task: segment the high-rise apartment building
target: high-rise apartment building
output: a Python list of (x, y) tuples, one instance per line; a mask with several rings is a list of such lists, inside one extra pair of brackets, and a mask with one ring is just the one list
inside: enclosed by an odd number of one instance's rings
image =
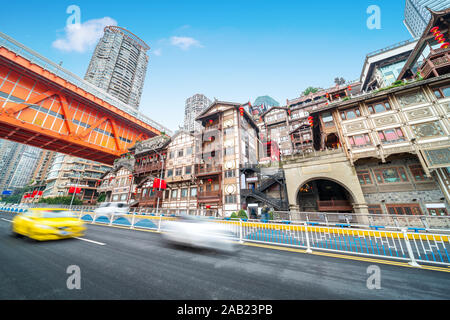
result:
[(406, 0), (405, 11), (405, 18), (404, 22), (408, 30), (415, 39), (419, 38), (423, 33), (426, 27), (430, 20), (431, 16), (430, 12), (426, 9), (428, 8), (432, 10), (437, 11), (450, 7), (450, 0)]
[(57, 154), (54, 159), (48, 171), (46, 179), (46, 187), (42, 197), (70, 196), (70, 188), (72, 187), (81, 189), (77, 197), (85, 203), (88, 204), (95, 204), (98, 194), (96, 190), (103, 174), (112, 167), (100, 163), (71, 156), (62, 154)]
[(190, 132), (194, 131), (198, 131), (203, 127), (197, 122), (195, 120), (198, 115), (212, 103), (207, 97), (202, 94), (196, 94), (186, 100), (185, 108), (184, 129), (185, 130)]
[(117, 26), (109, 26), (104, 29), (104, 34), (97, 45), (85, 76), (85, 80), (104, 90), (118, 99), (138, 110), (141, 97), (149, 59), (147, 52), (150, 48), (144, 41), (129, 31)]
[(13, 190), (22, 188), (30, 183), (33, 172), (36, 167), (37, 161), (40, 156), (42, 151), (40, 149), (22, 144), (6, 140), (0, 140), (0, 190)]
[(38, 185), (45, 186), (45, 182), (47, 175), (55, 157), (58, 153), (53, 151), (46, 150), (42, 150), (42, 151), (37, 161), (37, 163), (31, 177), (31, 180), (34, 185)]

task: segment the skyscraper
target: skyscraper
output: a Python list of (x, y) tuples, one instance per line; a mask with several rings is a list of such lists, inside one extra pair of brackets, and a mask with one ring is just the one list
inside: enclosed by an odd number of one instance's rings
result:
[(146, 52), (151, 48), (145, 42), (127, 30), (117, 26), (109, 26), (104, 28), (104, 34), (97, 45), (92, 57), (84, 79), (100, 88), (132, 107), (138, 110), (146, 74), (149, 57)]
[(196, 94), (186, 100), (185, 109), (184, 130), (191, 132), (192, 131), (197, 131), (201, 130), (202, 126), (194, 120), (204, 109), (206, 109), (212, 102), (207, 97), (202, 94)]
[(37, 148), (14, 142), (6, 140), (0, 140), (0, 190), (13, 190), (22, 188), (30, 183), (33, 172), (36, 167), (37, 161), (42, 152), (39, 148)]
[(437, 11), (450, 7), (450, 0), (406, 0), (405, 11), (405, 18), (404, 22), (408, 30), (415, 39), (419, 38), (423, 33), (431, 18), (430, 12), (426, 9), (427, 7), (432, 10)]

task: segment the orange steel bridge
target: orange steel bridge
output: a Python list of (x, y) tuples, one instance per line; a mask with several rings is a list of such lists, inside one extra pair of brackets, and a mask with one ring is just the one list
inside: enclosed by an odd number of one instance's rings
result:
[(111, 164), (138, 141), (147, 139), (164, 133), (170, 135), (171, 131), (165, 128), (124, 103), (43, 57), (0, 32), (0, 138), (6, 139), (107, 164)]

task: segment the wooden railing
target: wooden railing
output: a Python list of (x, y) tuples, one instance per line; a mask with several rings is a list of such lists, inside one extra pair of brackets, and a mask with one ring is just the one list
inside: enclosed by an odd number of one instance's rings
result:
[(353, 210), (353, 207), (351, 203), (347, 200), (329, 200), (325, 201), (317, 201), (319, 211), (344, 211)]
[(220, 165), (196, 165), (196, 166), (195, 174), (198, 175), (215, 174), (223, 172), (222, 171), (222, 166)]
[(135, 169), (136, 174), (139, 174), (144, 172), (157, 171), (162, 169), (162, 163), (160, 162), (156, 162), (158, 163), (151, 163), (143, 165), (136, 165), (134, 171)]
[(420, 71), (423, 78), (427, 79), (434, 70), (438, 71), (437, 69), (450, 65), (450, 47), (445, 49), (440, 49), (432, 50), (429, 55), (420, 68)]

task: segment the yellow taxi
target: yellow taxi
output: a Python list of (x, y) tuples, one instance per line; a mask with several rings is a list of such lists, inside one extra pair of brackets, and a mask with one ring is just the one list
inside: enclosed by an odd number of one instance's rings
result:
[(84, 222), (78, 219), (73, 212), (69, 211), (66, 209), (42, 208), (30, 208), (14, 217), (12, 223), (12, 231), (14, 235), (21, 236), (25, 236), (38, 241), (53, 240), (83, 236), (86, 229)]

